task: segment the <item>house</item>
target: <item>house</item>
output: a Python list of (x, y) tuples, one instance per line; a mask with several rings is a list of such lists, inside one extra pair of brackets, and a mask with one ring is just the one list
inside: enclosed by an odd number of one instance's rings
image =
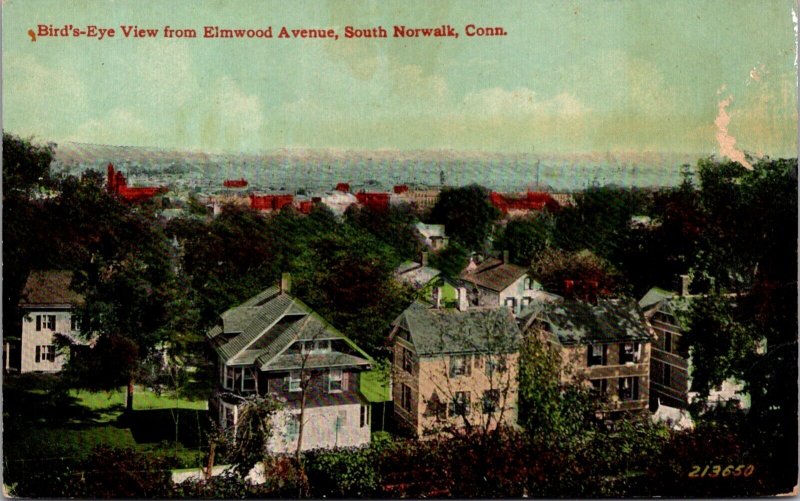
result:
[(535, 335), (551, 343), (555, 347), (561, 358), (561, 381), (566, 384), (580, 382), (591, 385), (601, 399), (600, 412), (611, 414), (620, 411), (642, 411), (648, 408), (651, 337), (645, 318), (635, 303), (621, 300), (602, 300), (595, 304), (571, 300), (543, 303), (537, 302), (523, 312), (520, 321), (525, 335)]
[(428, 248), (435, 252), (446, 248), (449, 240), (445, 233), (445, 226), (441, 224), (428, 224), (420, 222), (416, 222), (415, 227), (422, 236), (425, 244)]
[(19, 340), (4, 338), (4, 346), (6, 353), (4, 364), (6, 370), (17, 369), (21, 372), (59, 372), (68, 358), (68, 353), (57, 348), (55, 340), (57, 334), (62, 334), (79, 344), (84, 344), (79, 339), (79, 319), (73, 310), (84, 303), (84, 297), (72, 289), (73, 272), (64, 270), (35, 270), (30, 272), (22, 291), (18, 305), (22, 314), (22, 327)]
[(417, 300), (393, 322), (390, 338), (393, 353), (392, 386), (395, 416), (398, 427), (418, 437), (434, 435), (444, 430), (455, 431), (473, 427), (495, 428), (499, 423), (514, 425), (517, 420), (517, 380), (519, 349), (522, 336), (511, 313), (505, 308), (438, 308)]
[(508, 251), (504, 251), (502, 259), (490, 257), (479, 263), (473, 257), (465, 269), (461, 272), (460, 278), (469, 286), (470, 304), (478, 306), (507, 306), (515, 315), (519, 315), (524, 308), (542, 296), (542, 286), (530, 274), (527, 269), (510, 263)]
[(303, 428), (302, 449), (365, 445), (370, 442), (370, 407), (360, 390), (360, 372), (370, 368), (370, 357), (351, 341), (302, 302), (290, 294), (291, 277), (284, 273), (280, 286), (273, 286), (222, 314), (219, 324), (206, 333), (216, 354), (219, 373), (218, 388), (211, 400), (210, 407), (223, 427), (237, 427), (240, 408), (248, 395), (269, 395), (285, 403), (285, 408), (274, 417), (275, 433), (270, 442), (270, 449), (278, 454), (296, 450), (302, 411)]
[[(655, 334), (652, 350), (651, 367), (651, 406), (655, 408), (659, 404), (684, 409), (695, 400), (697, 394), (691, 391), (691, 379), (692, 367), (691, 358), (686, 347), (682, 345), (682, 339), (687, 327), (687, 318), (692, 301), (698, 296), (689, 294), (689, 276), (681, 275), (681, 294), (655, 287), (650, 289), (638, 303), (641, 307)], [(707, 402), (712, 405), (724, 402), (733, 402), (743, 408), (749, 408), (749, 395), (746, 394), (742, 383), (732, 377), (710, 392)]]

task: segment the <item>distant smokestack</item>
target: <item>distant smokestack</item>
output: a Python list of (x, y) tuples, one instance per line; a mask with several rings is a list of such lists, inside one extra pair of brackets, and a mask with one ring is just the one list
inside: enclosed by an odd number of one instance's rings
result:
[(503, 253), (503, 259), (502, 257), (503, 264), (509, 264), (509, 252), (508, 250), (504, 250)]
[(291, 291), (292, 282), (291, 273), (286, 272), (282, 273), (280, 287), (281, 292), (289, 294)]
[(689, 294), (690, 279), (689, 275), (683, 274), (684, 275), (680, 275), (681, 283), (681, 296), (688, 296)]

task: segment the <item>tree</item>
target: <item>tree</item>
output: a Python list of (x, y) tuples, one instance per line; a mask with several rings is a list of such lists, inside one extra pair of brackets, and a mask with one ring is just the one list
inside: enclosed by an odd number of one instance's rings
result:
[(3, 245), (3, 331), (7, 333), (19, 332), (20, 328), (20, 315), (16, 313), (20, 295), (30, 270), (36, 267), (47, 267), (52, 261), (51, 249), (42, 245), (40, 238), (48, 234), (48, 219), (43, 201), (36, 199), (34, 195), (51, 186), (49, 167), (53, 157), (52, 145), (42, 146), (4, 132), (2, 149), (3, 181), (2, 233)]
[(586, 429), (595, 408), (591, 401), (589, 392), (582, 386), (581, 380), (569, 385), (562, 384), (562, 360), (554, 346), (535, 335), (528, 335), (522, 345), (520, 357), (519, 388), (520, 413), (519, 422), (531, 436), (553, 440), (567, 440)]
[(542, 252), (553, 244), (555, 230), (554, 225), (555, 219), (546, 212), (533, 217), (512, 219), (508, 222), (500, 236), (494, 244), (494, 248), (500, 250), (507, 250), (513, 263), (527, 268)]
[(390, 205), (387, 210), (376, 210), (366, 206), (361, 207), (356, 205), (351, 206), (345, 213), (345, 219), (347, 223), (370, 233), (385, 244), (392, 246), (399, 257), (411, 260), (417, 259), (424, 248), (420, 233), (415, 229), (416, 214), (408, 204)]
[(465, 187), (453, 188), (445, 188), (440, 194), (438, 199), (431, 212), (430, 219), (435, 223), (444, 224), (448, 235), (469, 250), (483, 250), (487, 240), (492, 230), (493, 223), (500, 215), (499, 211), (489, 203), (487, 189), (477, 185), (470, 185)]
[(609, 263), (604, 259), (587, 250), (575, 252), (570, 252), (554, 249), (546, 249), (532, 265), (533, 275), (541, 282), (545, 289), (570, 298), (576, 298), (585, 301), (594, 301), (599, 296), (605, 296), (619, 293), (625, 291), (626, 285), (620, 273)]

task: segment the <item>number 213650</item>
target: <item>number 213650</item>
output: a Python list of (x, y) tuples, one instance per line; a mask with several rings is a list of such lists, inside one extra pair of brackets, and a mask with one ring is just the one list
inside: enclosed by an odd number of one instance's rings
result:
[(688, 475), (689, 478), (701, 478), (706, 477), (711, 478), (724, 477), (722, 478), (733, 477), (749, 477), (755, 472), (755, 465), (738, 465), (738, 466), (730, 464), (726, 465), (693, 465)]

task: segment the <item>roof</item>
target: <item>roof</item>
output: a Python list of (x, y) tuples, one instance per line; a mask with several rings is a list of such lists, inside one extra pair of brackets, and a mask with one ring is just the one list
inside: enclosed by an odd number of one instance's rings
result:
[(81, 304), (85, 301), (83, 296), (71, 288), (73, 280), (73, 272), (65, 270), (34, 270), (30, 272), (20, 297), (19, 306), (24, 307), (69, 307)]
[(518, 350), (522, 335), (509, 309), (504, 307), (494, 308), (479, 308), (463, 311), (455, 309), (436, 309), (425, 303), (418, 301), (409, 306), (392, 324), (407, 331), (418, 356), (460, 353), (511, 353)]
[(659, 309), (657, 310), (673, 315), (677, 323), (681, 328), (685, 328), (685, 318), (692, 301), (695, 296), (691, 295), (683, 296), (674, 292), (664, 290), (657, 287), (652, 287), (638, 303), (643, 310)]
[(633, 301), (601, 301), (597, 304), (566, 300), (558, 303), (539, 303), (538, 310), (529, 308), (525, 324), (530, 325), (533, 319), (544, 322), (546, 330), (554, 335), (562, 345), (574, 344), (603, 343), (625, 341), (649, 341), (651, 337), (642, 312)]
[(410, 285), (416, 289), (422, 288), (441, 273), (438, 269), (426, 265), (424, 266), (420, 263), (409, 261), (404, 261), (395, 271), (396, 277), (401, 281)]
[(446, 237), (445, 230), (445, 225), (441, 224), (429, 224), (418, 222), (415, 225), (416, 229), (426, 238), (440, 237), (442, 238)]
[(677, 293), (656, 287), (652, 287), (638, 303), (641, 308), (645, 310), (664, 300), (673, 297)]
[(476, 285), (498, 292), (503, 291), (527, 273), (527, 269), (509, 263), (505, 263), (501, 260), (496, 258), (488, 258), (471, 271), (464, 270), (461, 274), (461, 278)]
[[(236, 307), (229, 309), (221, 315), (221, 323), (215, 326), (207, 332), (207, 336), (212, 342), (214, 349), (227, 365), (258, 365), (263, 370), (283, 370), (289, 368), (292, 360), (281, 354), (295, 341), (306, 339), (336, 339), (344, 341), (350, 353), (331, 352), (326, 360), (316, 360), (312, 363), (330, 362), (334, 358), (348, 366), (366, 366), (370, 364), (370, 357), (354, 343), (298, 299), (274, 286), (265, 290)], [(312, 357), (307, 357), (306, 363), (311, 363)]]

